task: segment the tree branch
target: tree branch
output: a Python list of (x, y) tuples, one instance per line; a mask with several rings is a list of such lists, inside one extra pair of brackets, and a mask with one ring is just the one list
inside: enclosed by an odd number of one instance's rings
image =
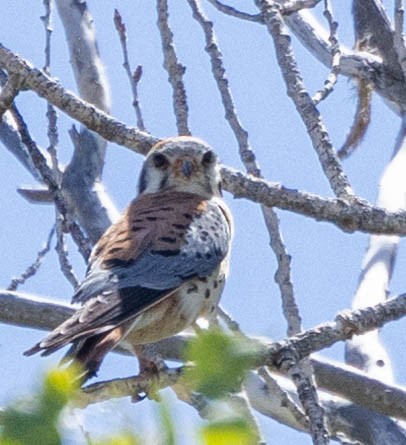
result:
[(167, 0), (157, 0), (157, 8), (158, 18), (157, 23), (161, 38), (164, 61), (163, 65), (168, 74), (168, 79), (172, 87), (173, 109), (176, 120), (177, 130), (179, 135), (190, 135), (191, 133), (188, 124), (188, 108), (186, 92), (183, 80), (183, 76), (187, 68), (181, 64), (178, 59), (173, 41), (173, 34), (169, 25), (169, 19), (168, 4)]
[(332, 189), (337, 197), (347, 198), (353, 195), (352, 189), (335, 152), (326, 129), (319, 113), (311, 97), (305, 89), (293, 52), (288, 33), (285, 26), (277, 4), (266, 0), (256, 0), (256, 4), (262, 13), (268, 30), (273, 39), (277, 58), (287, 89), (287, 93), (294, 103), (298, 112), (306, 127), (314, 148), (319, 158), (320, 163), (324, 172), (330, 183)]
[[(368, 329), (375, 329), (385, 323), (399, 318), (406, 314), (406, 295), (402, 295), (384, 303), (370, 308), (344, 313), (338, 316), (335, 322), (325, 323), (303, 332), (291, 338), (268, 344), (252, 339), (253, 345), (258, 351), (258, 359), (255, 366), (269, 365), (273, 372), (281, 372), (284, 351), (293, 349), (300, 359), (314, 352), (330, 346), (336, 342), (344, 340), (350, 336), (362, 334)], [(318, 358), (312, 358), (311, 362), (314, 368), (318, 385), (323, 388), (356, 403), (390, 416), (406, 419), (406, 390), (400, 387), (386, 384), (375, 379), (369, 378), (366, 374), (344, 365)], [(18, 292), (2, 290), (0, 294), (0, 322), (26, 328), (50, 330), (59, 325), (74, 313), (74, 309), (71, 305)], [(175, 336), (157, 343), (157, 350), (166, 360), (179, 361), (189, 336)], [(116, 352), (128, 355), (128, 351), (117, 347)], [(376, 397), (370, 397), (372, 389)]]
[(12, 73), (21, 75), (25, 80), (27, 87), (51, 103), (74, 119), (80, 122), (88, 128), (94, 131), (106, 139), (132, 149), (140, 153), (146, 154), (152, 146), (160, 140), (148, 134), (117, 121), (110, 116), (64, 89), (59, 83), (41, 71), (34, 67), (28, 62), (17, 55), (0, 44), (0, 67)]
[[(371, 205), (365, 201), (354, 198), (350, 202), (339, 199), (323, 198), (316, 195), (289, 189), (280, 185), (247, 175), (223, 166), (221, 170), (224, 188), (236, 197), (245, 198), (272, 207), (276, 207), (314, 218), (320, 221), (331, 222), (343, 230), (349, 232), (358, 230), (364, 232), (380, 234), (406, 234), (406, 212), (387, 212), (383, 209)], [(0, 67), (24, 74), (31, 89), (44, 97), (72, 117), (95, 131), (99, 131), (103, 137), (141, 153), (146, 153), (159, 139), (148, 134), (127, 126), (78, 98), (72, 93), (68, 92), (55, 81), (40, 71), (34, 68), (26, 61), (0, 45)]]

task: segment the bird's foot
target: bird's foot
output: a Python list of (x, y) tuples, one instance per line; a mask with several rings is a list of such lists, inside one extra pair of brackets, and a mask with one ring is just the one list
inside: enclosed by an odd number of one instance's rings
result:
[(137, 347), (136, 350), (139, 362), (139, 366), (140, 376), (145, 377), (145, 394), (140, 395), (140, 394), (133, 396), (132, 401), (137, 402), (147, 398), (151, 400), (160, 401), (159, 390), (160, 387), (159, 382), (159, 376), (161, 372), (165, 372), (168, 368), (161, 356), (156, 350), (153, 345), (146, 345), (141, 347)]

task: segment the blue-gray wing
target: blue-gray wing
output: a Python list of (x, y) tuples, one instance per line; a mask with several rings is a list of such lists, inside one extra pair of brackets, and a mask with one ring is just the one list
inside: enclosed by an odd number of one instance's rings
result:
[(73, 298), (73, 302), (84, 302), (99, 294), (119, 289), (137, 287), (148, 288), (152, 290), (172, 290), (193, 277), (205, 277), (212, 273), (226, 256), (229, 249), (231, 234), (230, 220), (226, 207), (218, 200), (208, 200), (185, 193), (173, 193), (166, 197), (162, 194), (140, 198), (132, 203), (122, 219), (107, 232), (95, 248), (87, 276), (77, 290)]

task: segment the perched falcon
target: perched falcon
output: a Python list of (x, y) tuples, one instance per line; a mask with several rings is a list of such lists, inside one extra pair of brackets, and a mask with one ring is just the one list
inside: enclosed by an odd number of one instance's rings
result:
[(41, 351), (42, 355), (47, 355), (70, 343), (74, 343), (67, 355), (69, 359), (77, 361), (84, 367), (84, 379), (95, 376), (104, 357), (118, 342), (135, 352), (137, 346), (157, 341), (171, 336), (190, 326), (200, 317), (210, 317), (214, 313), (222, 292), (227, 271), (232, 225), (230, 213), (221, 196), (219, 165), (216, 156), (209, 146), (200, 140), (192, 137), (177, 137), (161, 141), (152, 148), (145, 161), (139, 179), (139, 195), (130, 204), (120, 219), (107, 230), (92, 250), (86, 276), (75, 292), (71, 303), (82, 303), (81, 307), (72, 316), (24, 354), (30, 355)]

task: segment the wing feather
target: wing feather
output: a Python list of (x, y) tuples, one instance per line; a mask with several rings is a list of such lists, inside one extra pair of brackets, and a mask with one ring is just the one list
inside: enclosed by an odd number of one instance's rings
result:
[(171, 295), (185, 282), (194, 277), (205, 277), (212, 273), (226, 256), (231, 235), (230, 221), (226, 212), (216, 200), (209, 200), (187, 193), (162, 192), (158, 194), (144, 195), (133, 201), (120, 221), (109, 228), (95, 247), (92, 253), (87, 275), (75, 293), (72, 302), (80, 302), (84, 305), (71, 317), (36, 345), (24, 354), (29, 355), (39, 351), (46, 355), (70, 342), (109, 332)]
[(161, 193), (155, 194), (147, 194), (132, 202), (121, 220), (110, 228), (94, 248), (87, 276), (75, 293), (72, 302), (85, 302), (96, 295), (128, 287), (139, 287), (157, 290), (172, 289), (179, 286), (185, 281), (196, 276), (203, 277), (212, 273), (227, 254), (231, 233), (229, 222), (223, 210), (215, 200), (208, 200), (192, 194), (179, 192), (175, 193)]

